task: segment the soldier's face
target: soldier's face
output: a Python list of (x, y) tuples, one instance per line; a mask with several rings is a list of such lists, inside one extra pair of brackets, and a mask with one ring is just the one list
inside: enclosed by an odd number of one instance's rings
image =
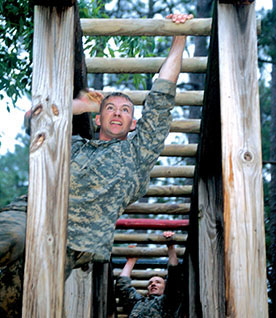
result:
[(129, 131), (135, 129), (136, 125), (136, 120), (133, 119), (133, 107), (132, 103), (125, 98), (120, 96), (111, 96), (106, 102), (102, 109), (101, 114), (96, 116), (96, 124), (100, 126), (100, 134), (99, 138), (102, 140), (110, 140), (116, 138), (121, 140), (125, 140)]
[(164, 292), (165, 286), (165, 282), (163, 278), (156, 276), (157, 277), (153, 277), (149, 280), (148, 287), (148, 294), (151, 295), (162, 295)]

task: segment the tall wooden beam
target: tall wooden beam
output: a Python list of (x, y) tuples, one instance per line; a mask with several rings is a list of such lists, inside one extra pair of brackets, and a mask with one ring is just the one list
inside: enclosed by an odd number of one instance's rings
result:
[(188, 235), (188, 244), (187, 248), (190, 256), (190, 266), (189, 270), (190, 280), (190, 307), (189, 309), (191, 317), (212, 317), (217, 318), (224, 317), (225, 310), (224, 259), (223, 221), (221, 156), (220, 113), (220, 102), (218, 62), (217, 22), (215, 9), (213, 17), (213, 24), (209, 52), (205, 91), (201, 125), (200, 140), (198, 151), (193, 197), (191, 204), (190, 223), (190, 227)]
[(220, 85), (221, 114), (223, 187), (224, 191), (225, 257), (226, 299), (226, 317), (268, 317), (267, 306), (266, 261), (264, 223), (262, 172), (261, 138), (260, 131), (260, 117), (257, 66), (257, 48), (255, 4), (245, 5), (222, 4), (218, 2), (218, 31), (219, 53)]
[(73, 95), (73, 74), (74, 12), (73, 7), (51, 7), (35, 6), (34, 33), (33, 67), (32, 108), (32, 129), (30, 149), (30, 170), (28, 204), (28, 214), (26, 240), (26, 259), (24, 279), (23, 316), (32, 318), (39, 317), (62, 317), (64, 282), (64, 272), (66, 241), (69, 173), (71, 133), (71, 106)]

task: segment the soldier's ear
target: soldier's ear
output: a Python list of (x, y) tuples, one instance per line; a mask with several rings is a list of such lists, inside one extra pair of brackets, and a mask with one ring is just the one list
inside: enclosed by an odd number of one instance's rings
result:
[(137, 123), (136, 119), (133, 119), (130, 127), (131, 132), (133, 130), (135, 130), (136, 126), (136, 121)]
[(102, 126), (101, 125), (100, 115), (98, 113), (95, 118), (96, 123), (98, 126)]

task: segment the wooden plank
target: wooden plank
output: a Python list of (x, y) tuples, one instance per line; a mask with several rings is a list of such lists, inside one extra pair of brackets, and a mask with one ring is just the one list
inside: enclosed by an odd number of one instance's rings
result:
[(87, 271), (83, 271), (82, 269), (74, 269), (69, 277), (66, 281), (65, 285), (64, 314), (64, 318), (72, 318), (81, 317), (86, 318), (91, 317), (92, 307), (92, 300), (91, 296), (92, 290), (92, 282), (91, 278), (92, 274), (91, 270), (93, 269), (91, 264)]
[(188, 185), (184, 186), (157, 186), (151, 185), (145, 195), (145, 197), (181, 197), (190, 196), (192, 193), (192, 186)]
[(210, 17), (205, 19), (193, 19), (188, 21), (184, 24), (175, 24), (167, 19), (81, 19), (81, 24), (84, 35), (93, 35), (110, 36), (114, 35), (119, 36), (159, 36), (182, 35), (195, 35), (206, 36), (210, 34), (211, 28), (211, 21)]
[(120, 233), (115, 233), (114, 243), (118, 244), (119, 243), (132, 243), (149, 244), (153, 243), (154, 244), (166, 244), (169, 242), (173, 244), (183, 244), (186, 242), (187, 238), (187, 234), (183, 235), (178, 234), (174, 234), (172, 238), (170, 239), (165, 238), (162, 234), (140, 234)]
[(190, 204), (188, 203), (175, 203), (171, 204), (167, 203), (151, 203), (153, 204), (145, 203), (135, 203), (130, 205), (126, 208), (126, 209), (124, 213), (127, 214), (174, 214), (179, 215), (188, 213), (190, 210)]
[[(178, 106), (186, 106), (184, 105), (193, 106), (202, 106), (203, 104), (203, 96), (204, 92), (202, 91), (186, 91), (182, 92), (177, 92), (176, 94), (175, 101), (175, 105)], [(131, 91), (123, 91), (123, 93), (127, 94), (131, 99), (135, 105), (135, 106), (142, 105), (149, 92), (148, 90), (135, 90)], [(100, 92), (105, 96), (106, 96), (112, 93), (111, 91), (98, 91)]]
[(32, 318), (39, 317), (62, 317), (64, 282), (64, 271), (66, 244), (69, 173), (71, 132), (71, 111), (73, 79), (73, 44), (74, 8), (63, 8), (58, 11), (54, 8), (35, 6), (33, 65), (32, 107), (33, 114), (32, 119), (32, 131), (30, 147), (30, 157), (29, 184), (26, 243), (26, 258), (24, 278), (23, 316)]
[[(145, 57), (137, 58), (132, 57), (128, 58), (107, 58), (96, 57), (92, 58), (86, 58), (87, 72), (90, 73), (106, 73), (110, 74), (123, 73), (129, 73), (134, 74), (139, 73), (158, 73), (161, 67), (165, 60), (165, 58), (159, 57), (153, 57), (149, 58)], [(182, 60), (181, 73), (202, 73), (206, 72), (207, 62), (207, 57), (192, 57), (190, 58), (183, 58)]]
[(178, 177), (193, 178), (194, 174), (194, 171), (195, 167), (193, 166), (154, 166), (150, 174), (150, 177), (153, 178), (165, 177), (168, 178), (174, 178)]
[(117, 220), (116, 225), (116, 229), (160, 229), (164, 230), (175, 229), (173, 230), (180, 229), (187, 229), (187, 228), (189, 224), (189, 220), (185, 219), (181, 220), (171, 220), (149, 219), (144, 219), (140, 218), (138, 219), (121, 219)]
[(196, 156), (197, 148), (198, 145), (196, 144), (189, 144), (185, 145), (177, 144), (172, 144), (168, 145), (165, 145), (165, 147), (163, 151), (161, 152), (161, 156), (165, 156), (172, 157), (176, 156), (183, 157), (194, 157)]
[(219, 55), (220, 71), (222, 135), (222, 160), (224, 199), (225, 244), (226, 306), (226, 316), (231, 317), (268, 317), (268, 312), (266, 274), (266, 263), (263, 201), (262, 168), (260, 126), (260, 117), (257, 68), (257, 47), (256, 24), (255, 4), (244, 6), (218, 4)]

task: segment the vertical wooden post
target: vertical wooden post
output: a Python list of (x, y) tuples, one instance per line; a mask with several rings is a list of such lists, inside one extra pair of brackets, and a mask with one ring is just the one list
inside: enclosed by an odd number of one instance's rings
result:
[(218, 4), (219, 67), (220, 73), (220, 80), (222, 143), (222, 161), (224, 200), (225, 248), (226, 309), (226, 317), (234, 317), (263, 318), (268, 316), (267, 307), (266, 262), (263, 210), (262, 167), (259, 100), (257, 72), (257, 49), (255, 3), (248, 5)]
[(24, 278), (23, 309), (23, 316), (32, 318), (39, 317), (62, 317), (64, 282), (64, 272), (66, 241), (70, 154), (71, 130), (71, 111), (73, 80), (73, 38), (74, 14), (73, 7), (51, 7), (35, 6), (35, 12), (34, 31), (32, 109), (32, 126), (30, 152), (30, 171), (27, 230), (26, 239), (26, 260)]
[[(200, 308), (204, 317), (210, 317), (217, 318), (224, 317), (225, 313), (225, 290), (224, 267), (224, 246), (223, 231), (224, 227), (223, 212), (223, 204), (221, 154), (221, 130), (220, 107), (219, 73), (218, 56), (217, 16), (216, 7), (214, 11), (207, 70), (200, 137), (200, 142), (198, 150), (198, 164), (196, 178), (198, 185), (198, 208), (193, 200), (193, 207), (198, 209), (198, 219), (192, 223), (198, 222), (198, 261), (200, 301), (195, 300), (194, 306), (195, 310), (190, 313), (191, 317), (201, 317)], [(196, 257), (191, 254), (194, 258), (194, 265), (196, 262)], [(194, 219), (197, 214), (192, 217)]]

